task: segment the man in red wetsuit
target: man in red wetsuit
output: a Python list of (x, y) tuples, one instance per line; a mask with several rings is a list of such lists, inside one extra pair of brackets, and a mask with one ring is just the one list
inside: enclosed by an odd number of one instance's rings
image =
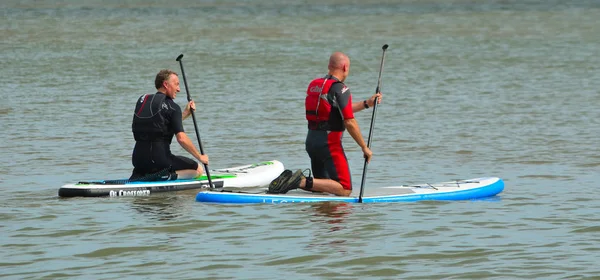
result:
[(285, 193), (290, 190), (298, 188), (311, 191), (325, 192), (341, 196), (349, 196), (352, 191), (351, 175), (346, 156), (342, 144), (343, 133), (346, 129), (360, 147), (367, 161), (371, 159), (372, 153), (363, 138), (358, 124), (354, 117), (354, 113), (374, 106), (375, 98), (381, 103), (381, 93), (377, 93), (366, 100), (353, 102), (351, 92), (344, 82), (349, 73), (350, 63), (348, 56), (340, 52), (335, 52), (330, 56), (328, 68), (330, 72), (324, 77), (313, 80), (308, 86), (305, 104), (308, 123), (308, 132), (306, 140), (306, 150), (311, 159), (311, 166), (314, 178), (304, 176), (301, 169), (292, 174), (291, 170), (286, 170), (269, 185), (269, 193)]

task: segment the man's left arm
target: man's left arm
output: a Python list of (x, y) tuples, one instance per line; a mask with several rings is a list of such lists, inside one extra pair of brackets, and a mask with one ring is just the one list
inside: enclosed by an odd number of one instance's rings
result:
[(380, 104), (382, 99), (382, 94), (380, 93), (376, 93), (368, 99), (354, 102), (353, 101), (352, 106), (353, 112), (358, 112), (363, 110), (369, 108), (373, 107), (375, 103), (375, 99), (377, 98), (377, 104)]
[(192, 100), (190, 101), (189, 101), (184, 110), (182, 113), (182, 120), (184, 120), (191, 115), (192, 111), (195, 111), (195, 104), (193, 100)]

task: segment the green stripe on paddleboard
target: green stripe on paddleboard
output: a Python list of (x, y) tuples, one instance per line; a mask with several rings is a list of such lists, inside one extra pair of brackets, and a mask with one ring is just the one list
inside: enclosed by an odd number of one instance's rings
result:
[[(234, 174), (225, 174), (223, 175), (211, 175), (211, 180), (214, 179), (226, 179), (235, 178), (238, 176)], [(194, 178), (196, 180), (200, 180), (200, 181), (204, 180), (208, 180), (207, 176), (206, 175), (202, 175), (202, 176)]]
[[(102, 184), (121, 184), (136, 183), (153, 182), (157, 181), (140, 181), (130, 182), (126, 179), (122, 180), (110, 180), (98, 181), (82, 182), (78, 182), (76, 185)], [(235, 178), (238, 176), (234, 174), (221, 174), (219, 175), (211, 175), (211, 179), (228, 179)], [(260, 166), (268, 165), (272, 165), (275, 163), (271, 161), (265, 161), (267, 162), (262, 162), (254, 164), (239, 170), (251, 169)], [(194, 180), (208, 180), (206, 175), (199, 176), (201, 177), (194, 178)]]

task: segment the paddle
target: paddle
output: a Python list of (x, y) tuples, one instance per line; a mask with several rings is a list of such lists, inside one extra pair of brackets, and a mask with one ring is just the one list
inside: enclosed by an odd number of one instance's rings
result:
[[(368, 138), (367, 145), (370, 149), (374, 127), (374, 123), (376, 115), (376, 113), (378, 100), (376, 97), (374, 103)], [(388, 44), (384, 44), (382, 47), (383, 54), (381, 60), (377, 85), (375, 93), (380, 92), (381, 78), (383, 68), (384, 64), (385, 53), (388, 47)], [(367, 159), (365, 159), (361, 184), (358, 200), (359, 203), (362, 203), (362, 199), (364, 191), (364, 186), (366, 177), (367, 169), (367, 163), (368, 165)]]
[[(181, 54), (177, 57), (176, 61), (178, 61), (180, 65), (181, 70), (184, 83), (186, 89), (187, 97), (188, 102), (192, 100), (188, 88), (188, 86), (186, 78), (182, 61), (183, 54)], [(204, 155), (203, 147), (202, 144), (194, 112), (194, 110), (191, 110), (191, 115), (193, 120), (195, 131), (199, 145), (200, 151), (201, 154)], [(210, 175), (209, 169), (207, 165), (208, 164), (203, 164), (206, 171), (206, 173), (210, 188), (213, 188), (213, 186)]]

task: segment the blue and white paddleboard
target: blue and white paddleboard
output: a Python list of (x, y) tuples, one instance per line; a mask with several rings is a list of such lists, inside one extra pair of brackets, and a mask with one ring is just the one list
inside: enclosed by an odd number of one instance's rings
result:
[[(61, 187), (58, 191), (58, 195), (62, 197), (89, 197), (112, 196), (146, 196), (154, 193), (180, 191), (184, 190), (210, 188), (206, 174), (198, 178), (192, 179), (161, 181), (150, 181), (128, 182), (127, 179), (115, 180), (105, 180), (83, 181), (73, 184), (68, 184)], [(269, 183), (283, 172), (284, 168), (283, 164), (276, 160), (271, 160), (254, 164), (239, 166), (229, 168), (210, 170), (212, 184), (214, 189), (229, 188), (239, 188), (260, 187), (268, 186)]]
[[(366, 188), (363, 197), (363, 203), (390, 202), (395, 202), (429, 200), (467, 200), (484, 198), (494, 196), (503, 191), (504, 187), (504, 182), (499, 178), (491, 177), (460, 180), (432, 184), (395, 186), (391, 187)], [(358, 202), (358, 189), (354, 191), (353, 195), (349, 197), (341, 197), (328, 194), (316, 193), (299, 190), (294, 190), (284, 194), (267, 194), (264, 188), (253, 193), (251, 193), (246, 190), (217, 189), (211, 190), (204, 190), (198, 193), (195, 200), (199, 202), (220, 203), (289, 203), (322, 202), (328, 201), (335, 202), (346, 202), (353, 203)]]

